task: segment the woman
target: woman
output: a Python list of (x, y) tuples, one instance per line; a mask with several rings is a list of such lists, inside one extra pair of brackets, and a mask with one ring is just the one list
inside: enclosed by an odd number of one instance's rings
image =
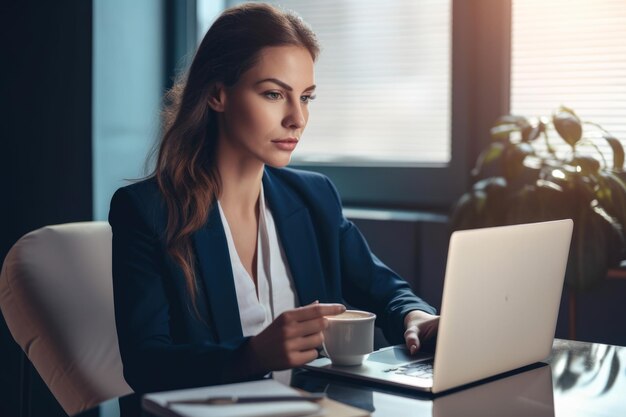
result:
[(112, 199), (109, 220), (113, 230), (113, 275), (116, 321), (125, 378), (137, 393), (216, 384), (259, 378), (270, 372), (300, 366), (316, 358), (327, 316), (344, 312), (343, 300), (379, 315), (377, 323), (392, 343), (406, 342), (412, 353), (420, 348), (420, 339), (432, 337), (438, 327), (434, 309), (411, 293), (408, 285), (372, 255), (356, 227), (344, 218), (336, 190), (324, 175), (285, 169), (308, 121), (310, 101), (314, 99), (314, 62), (319, 50), (314, 33), (297, 17), (264, 4), (245, 4), (225, 11), (209, 29), (195, 56), (186, 79), (172, 89), (165, 128), (155, 171), (150, 178), (118, 190)]

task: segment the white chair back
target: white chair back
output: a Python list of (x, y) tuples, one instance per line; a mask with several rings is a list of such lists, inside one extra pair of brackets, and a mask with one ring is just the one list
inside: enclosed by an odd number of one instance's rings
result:
[(114, 317), (111, 263), (111, 229), (107, 222), (83, 222), (43, 227), (25, 235), (12, 247), (5, 259), (0, 276), (0, 307), (12, 336), (24, 351), (56, 399), (69, 415), (73, 415), (111, 398), (118, 397), (132, 392), (123, 377)]

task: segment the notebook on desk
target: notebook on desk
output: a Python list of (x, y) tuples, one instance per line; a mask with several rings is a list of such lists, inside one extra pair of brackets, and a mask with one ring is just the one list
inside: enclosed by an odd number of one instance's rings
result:
[[(326, 398), (314, 402), (302, 401), (297, 399), (306, 393), (284, 385), (273, 379), (265, 379), (254, 381), (147, 394), (142, 397), (142, 408), (151, 414), (162, 417), (317, 417), (324, 416), (347, 417), (369, 417), (369, 412)], [(252, 402), (228, 403), (220, 401), (212, 404), (207, 403), (207, 399), (229, 398), (250, 399), (254, 397)], [(282, 397), (282, 401), (260, 401), (261, 397)], [(289, 397), (289, 401), (285, 401), (285, 397)]]
[(450, 240), (435, 356), (423, 353), (411, 357), (403, 345), (394, 346), (373, 352), (361, 366), (333, 366), (328, 358), (320, 358), (306, 365), (307, 369), (382, 383), (427, 392), (438, 393), (538, 362), (549, 355), (554, 337), (573, 226), (572, 220), (565, 220), (453, 232)]

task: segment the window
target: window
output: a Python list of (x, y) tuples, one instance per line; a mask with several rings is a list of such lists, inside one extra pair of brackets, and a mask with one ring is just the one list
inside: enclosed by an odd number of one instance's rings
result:
[[(598, 123), (626, 144), (626, 8), (623, 0), (514, 0), (512, 6), (512, 58), (511, 81), (511, 113), (529, 116), (549, 115), (561, 105), (573, 108), (582, 119)], [(599, 137), (594, 142), (606, 156), (610, 166), (612, 152), (597, 130), (585, 127), (587, 135)], [(591, 145), (581, 147), (579, 151), (597, 155), (597, 150)], [(568, 148), (564, 143), (560, 152), (569, 153)]]
[[(365, 203), (369, 200), (390, 199), (398, 202), (405, 198), (385, 194), (401, 194), (413, 199), (415, 181), (410, 181), (407, 173), (417, 168), (442, 169), (449, 167), (452, 159), (451, 124), (451, 0), (396, 0), (387, 2), (347, 0), (338, 2), (333, 0), (288, 0), (269, 2), (297, 12), (317, 32), (323, 50), (316, 65), (317, 96), (304, 138), (294, 156), (292, 166), (321, 171), (331, 176), (340, 190), (344, 202)], [(199, 12), (199, 27), (207, 28), (208, 24)], [(198, 5), (204, 9), (201, 14), (215, 16)], [(232, 0), (224, 6), (240, 3)], [(399, 189), (387, 185), (394, 182)], [(377, 196), (372, 197), (372, 186)]]
[(316, 65), (317, 98), (313, 107), (305, 138), (294, 155), (294, 162), (300, 164), (381, 165), (385, 166), (431, 164), (446, 164), (450, 161), (451, 6), (450, 1), (432, 0), (414, 1), (398, 0), (382, 2), (376, 1), (288, 0), (276, 2), (285, 8), (297, 11), (315, 30), (322, 46), (322, 52)]
[(225, 0), (196, 0), (197, 31), (197, 41), (198, 45), (208, 30), (212, 23), (222, 11), (226, 7)]
[[(447, 210), (466, 189), (469, 179), (468, 172), (476, 156), (479, 138), (486, 137), (494, 120), (509, 109), (509, 59), (510, 1), (396, 0), (391, 1), (353, 0), (331, 1), (280, 0), (270, 1), (300, 14), (316, 31), (322, 44), (322, 53), (316, 67), (318, 92), (304, 140), (295, 155), (291, 166), (323, 172), (331, 178), (339, 190), (345, 205)], [(201, 18), (197, 25), (203, 33), (211, 22)], [(486, 97), (490, 104), (485, 106), (475, 104)], [(225, 1), (224, 8), (240, 2)], [(214, 15), (203, 10), (201, 15)], [(478, 42), (493, 38), (494, 42)]]

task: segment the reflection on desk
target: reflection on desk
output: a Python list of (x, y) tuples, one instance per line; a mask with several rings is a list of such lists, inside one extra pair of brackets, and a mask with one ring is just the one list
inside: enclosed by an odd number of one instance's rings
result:
[(554, 409), (551, 367), (544, 363), (542, 366), (485, 383), (478, 384), (443, 395), (434, 397), (423, 395), (417, 398), (408, 395), (406, 399), (360, 386), (350, 387), (343, 381), (315, 380), (313, 375), (295, 374), (293, 384), (317, 392), (324, 392), (330, 397), (370, 411), (374, 415), (393, 416), (406, 415), (424, 415), (436, 417), (467, 416), (521, 416), (554, 417)]
[(556, 415), (577, 416), (626, 416), (626, 347), (561, 340), (556, 339), (554, 343), (552, 352), (544, 365), (521, 372), (514, 372), (505, 377), (494, 378), (487, 382), (466, 387), (445, 395), (432, 397), (414, 392), (348, 380), (344, 378), (332, 378), (309, 372), (299, 372), (294, 375), (293, 384), (314, 392), (326, 392), (329, 397), (371, 411), (373, 416), (394, 416), (407, 415), (440, 417), (460, 415), (467, 416), (530, 416), (551, 417)]
[(586, 416), (591, 415), (626, 416), (626, 348), (617, 346), (560, 340), (555, 340), (552, 353), (548, 360), (552, 368), (555, 406), (560, 414), (570, 416)]
[(436, 398), (433, 401), (432, 417), (469, 416), (494, 416), (523, 417), (527, 416), (548, 417), (554, 417), (554, 409), (551, 368), (548, 364), (544, 366), (500, 379)]
[[(397, 417), (408, 415), (429, 417), (466, 416), (535, 416), (543, 417), (564, 416), (626, 416), (626, 348), (592, 343), (555, 340), (551, 354), (543, 366), (527, 368), (526, 372), (515, 372), (439, 396), (417, 393), (413, 391), (368, 383), (301, 370), (293, 371), (292, 385), (313, 392), (325, 392), (332, 399), (370, 411), (372, 416)], [(131, 406), (140, 402), (134, 395), (120, 399), (126, 405), (121, 417), (137, 417), (140, 409)], [(117, 417), (117, 413), (95, 413), (80, 414), (79, 417)], [(142, 416), (151, 417), (144, 412)]]

